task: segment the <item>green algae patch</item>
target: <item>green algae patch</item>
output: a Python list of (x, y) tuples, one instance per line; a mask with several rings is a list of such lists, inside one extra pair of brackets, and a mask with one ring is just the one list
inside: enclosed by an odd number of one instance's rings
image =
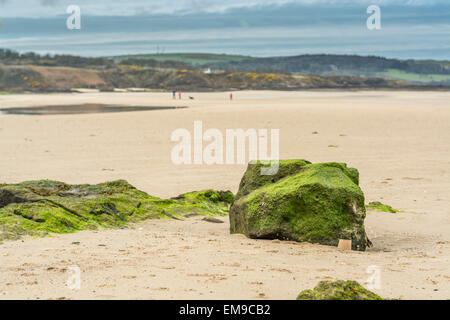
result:
[(230, 233), (241, 233), (251, 238), (289, 240), (337, 246), (339, 239), (345, 239), (352, 240), (352, 249), (364, 251), (369, 242), (364, 229), (365, 210), (364, 203), (364, 195), (359, 186), (359, 172), (353, 168), (348, 168), (346, 164), (333, 162), (313, 164), (305, 160), (282, 160), (279, 164), (279, 172), (273, 176), (264, 176), (260, 175), (261, 163), (250, 163), (242, 179), (239, 190), (230, 210)]
[(358, 282), (354, 281), (347, 281), (339, 280), (334, 282), (330, 281), (322, 281), (312, 290), (304, 290), (298, 295), (297, 300), (383, 300), (381, 297), (370, 291), (361, 286)]
[(280, 161), (279, 170), (275, 175), (261, 175), (261, 170), (266, 166), (260, 162), (250, 163), (249, 166), (240, 182), (239, 189), (236, 195), (236, 200), (242, 197), (247, 195), (258, 188), (270, 183), (274, 183), (280, 180), (285, 177), (289, 176), (300, 171), (304, 166), (312, 163), (303, 159), (298, 160), (284, 160)]
[(369, 210), (374, 210), (378, 212), (392, 213), (396, 213), (400, 212), (399, 210), (395, 209), (388, 205), (377, 201), (376, 202), (372, 202), (367, 205), (366, 208)]
[(26, 235), (31, 236), (44, 236), (50, 233), (71, 233), (76, 231), (103, 228), (116, 228), (126, 225), (131, 222), (136, 222), (147, 219), (171, 218), (176, 219), (197, 215), (210, 216), (226, 216), (234, 196), (231, 192), (210, 190), (190, 192), (171, 199), (163, 199), (149, 195), (137, 189), (124, 180), (119, 180), (93, 185), (70, 185), (62, 182), (47, 180), (40, 180), (0, 186), (0, 241), (7, 239), (14, 240)]

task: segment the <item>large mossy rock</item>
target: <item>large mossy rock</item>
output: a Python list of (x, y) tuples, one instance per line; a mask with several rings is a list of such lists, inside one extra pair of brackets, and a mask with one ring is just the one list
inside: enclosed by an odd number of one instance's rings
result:
[(7, 185), (0, 185), (0, 241), (7, 239), (17, 239), (22, 235), (41, 236), (50, 233), (66, 233), (89, 229), (97, 229), (98, 227), (111, 228), (123, 226), (130, 222), (135, 222), (146, 219), (173, 218), (178, 219), (189, 216), (200, 215), (212, 216), (217, 215), (225, 216), (228, 212), (229, 206), (233, 200), (232, 192), (226, 192), (210, 190), (186, 193), (171, 199), (162, 199), (151, 196), (137, 189), (124, 180), (113, 181), (95, 185), (69, 185), (62, 182), (43, 180)]
[(230, 210), (230, 233), (242, 233), (252, 238), (290, 240), (297, 241), (305, 241), (327, 245), (337, 246), (339, 239), (352, 240), (352, 250), (365, 250), (368, 242), (364, 228), (365, 210), (363, 193), (358, 185), (359, 181), (359, 173), (355, 168), (347, 168), (345, 163), (319, 163), (313, 164), (305, 160), (282, 160), (279, 164), (278, 174), (271, 176), (261, 175), (262, 163), (250, 163), (243, 177), (237, 194)]
[(304, 290), (298, 295), (297, 300), (383, 300), (381, 297), (370, 291), (361, 286), (358, 282), (354, 281), (345, 281), (339, 280), (334, 282), (330, 281), (322, 281), (312, 290)]

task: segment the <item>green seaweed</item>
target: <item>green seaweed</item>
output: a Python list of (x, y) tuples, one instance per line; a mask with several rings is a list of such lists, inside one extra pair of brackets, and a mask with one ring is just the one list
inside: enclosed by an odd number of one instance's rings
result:
[(93, 185), (70, 185), (62, 182), (47, 180), (38, 180), (0, 186), (0, 241), (7, 239), (18, 239), (24, 235), (35, 236), (44, 236), (50, 233), (71, 233), (76, 231), (103, 228), (115, 228), (147, 219), (160, 219), (165, 218), (180, 219), (196, 215), (213, 216), (217, 215), (222, 216), (228, 214), (229, 207), (233, 199), (233, 194), (228, 191), (220, 191), (210, 190), (189, 192), (172, 199), (163, 199), (151, 196), (137, 189), (124, 180), (119, 180)]
[(311, 164), (309, 161), (301, 159), (293, 159), (291, 160), (283, 160), (279, 162), (279, 168), (278, 172), (274, 175), (261, 175), (261, 170), (265, 165), (259, 161), (254, 163), (250, 163), (246, 172), (245, 172), (240, 184), (239, 189), (236, 195), (235, 200), (236, 200), (248, 194), (254, 190), (260, 187), (269, 183), (274, 183), (287, 176), (291, 175), (300, 171), (306, 164)]
[(383, 300), (383, 298), (368, 290), (361, 286), (358, 282), (354, 281), (347, 281), (339, 280), (334, 282), (330, 281), (322, 281), (312, 290), (304, 290), (298, 295), (297, 300)]
[(399, 210), (395, 209), (388, 205), (377, 201), (378, 202), (372, 202), (367, 205), (366, 206), (367, 209), (372, 209), (378, 212), (396, 213), (400, 212)]

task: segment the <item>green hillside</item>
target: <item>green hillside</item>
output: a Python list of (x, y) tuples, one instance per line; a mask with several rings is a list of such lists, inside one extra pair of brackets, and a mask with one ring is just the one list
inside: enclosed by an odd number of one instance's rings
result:
[[(87, 88), (111, 91), (115, 88), (139, 88), (171, 90), (178, 89), (195, 91), (200, 90), (260, 89), (291, 90), (322, 88), (398, 88), (427, 89), (423, 84), (439, 89), (443, 86), (450, 88), (450, 63), (446, 61), (422, 60), (401, 60), (373, 57), (334, 55), (308, 55), (288, 57), (255, 58), (235, 55), (191, 53), (132, 55), (116, 57), (83, 57), (67, 55), (42, 55), (35, 53), (20, 53), (6, 49), (0, 49), (0, 94), (29, 91), (34, 92), (66, 92), (74, 88)], [(210, 68), (212, 72), (204, 72), (203, 68)]]
[(387, 77), (393, 79), (409, 81), (414, 83), (431, 84), (449, 85), (450, 69), (450, 61), (422, 60), (408, 60), (390, 59), (381, 57), (348, 55), (303, 55), (299, 56), (258, 58), (251, 58), (237, 61), (217, 62), (209, 65), (213, 67), (232, 71), (261, 72), (277, 72), (293, 74), (297, 73), (304, 74), (313, 74), (323, 76)]
[(120, 62), (124, 60), (131, 59), (149, 59), (159, 61), (175, 61), (190, 64), (194, 66), (198, 66), (206, 64), (223, 63), (237, 61), (241, 61), (252, 57), (247, 56), (235, 55), (220, 54), (198, 53), (168, 53), (166, 54), (149, 54), (131, 55), (127, 55), (111, 57), (115, 62)]
[(231, 72), (273, 73), (298, 74), (306, 74), (324, 76), (341, 76), (364, 77), (370, 78), (375, 77), (385, 77), (391, 79), (407, 81), (419, 84), (450, 85), (450, 61), (422, 60), (403, 60), (372, 56), (342, 55), (328, 55), (324, 54), (261, 58), (236, 55), (197, 53), (170, 53), (166, 54), (148, 54), (111, 57), (116, 63), (125, 62), (141, 65), (138, 61), (160, 62), (176, 64), (181, 63), (194, 68), (210, 68), (214, 70), (224, 70)]
[(450, 74), (428, 74), (410, 73), (398, 70), (392, 69), (382, 72), (378, 73), (378, 76), (384, 78), (388, 78), (407, 81), (412, 82), (430, 84), (434, 83), (439, 84), (445, 84), (450, 85)]

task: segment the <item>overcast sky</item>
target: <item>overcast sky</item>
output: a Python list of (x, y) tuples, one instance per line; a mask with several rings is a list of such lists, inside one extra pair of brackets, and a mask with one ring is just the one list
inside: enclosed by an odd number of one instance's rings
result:
[(382, 6), (427, 6), (448, 5), (450, 0), (244, 0), (172, 0), (168, 1), (162, 0), (90, 0), (0, 0), (0, 17), (51, 17), (65, 14), (65, 10), (69, 4), (76, 4), (80, 6), (84, 14), (88, 15), (105, 16), (117, 15), (115, 16), (151, 14), (149, 15), (160, 14), (207, 12), (224, 12), (231, 9), (238, 8), (260, 7), (269, 6), (291, 4), (298, 4), (310, 6), (340, 6), (369, 5), (374, 4)]
[[(375, 55), (398, 58), (431, 59), (450, 60), (450, 0), (204, 0), (7, 0), (0, 0), (0, 48), (9, 48), (22, 52), (31, 51), (56, 54), (67, 53), (88, 56), (107, 56), (123, 54), (166, 52), (198, 52), (240, 54), (258, 56), (268, 56), (324, 53), (341, 54)], [(75, 3), (81, 7), (81, 30), (68, 30), (66, 26), (67, 6)], [(373, 3), (381, 7), (381, 30), (372, 31), (366, 27), (367, 7)]]

